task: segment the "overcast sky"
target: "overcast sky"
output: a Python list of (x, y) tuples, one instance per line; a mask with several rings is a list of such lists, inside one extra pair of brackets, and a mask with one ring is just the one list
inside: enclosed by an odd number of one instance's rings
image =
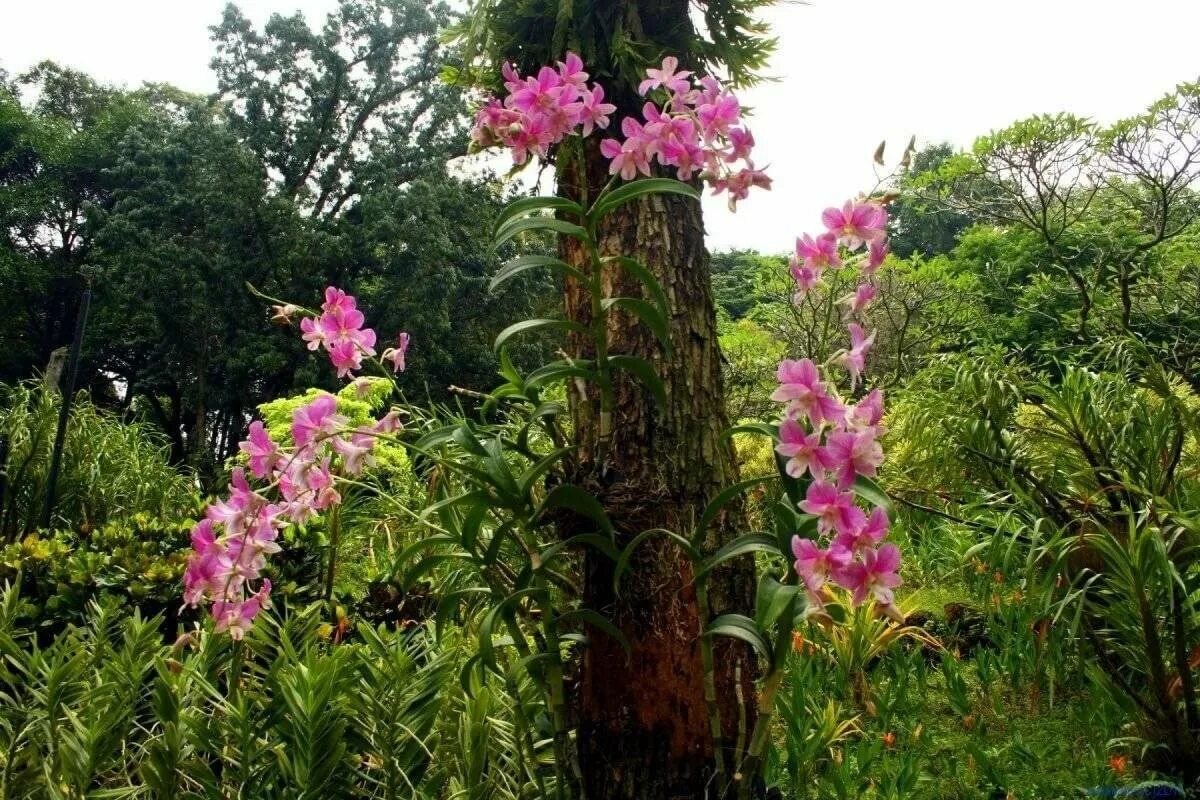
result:
[[(769, 167), (775, 189), (754, 195), (732, 216), (718, 199), (706, 204), (709, 238), (712, 248), (744, 247), (775, 252), (789, 247), (796, 234), (817, 227), (820, 209), (875, 184), (870, 157), (879, 140), (887, 138), (894, 159), (912, 133), (920, 143), (947, 140), (964, 147), (979, 135), (1036, 112), (1071, 111), (1107, 122), (1136, 112), (1180, 82), (1200, 78), (1200, 3), (1195, 0), (811, 0), (810, 4), (784, 3), (768, 14), (781, 45), (770, 70), (777, 82), (743, 94), (743, 102), (753, 107), (758, 160)], [(0, 26), (0, 65), (16, 73), (43, 59), (52, 59), (90, 73), (102, 81), (135, 87), (145, 80), (169, 82), (188, 90), (206, 93), (214, 88), (208, 27), (218, 21), (225, 0), (0, 0), (5, 5)], [(335, 0), (243, 0), (238, 5), (259, 24), (273, 12), (303, 11), (312, 23), (320, 23)]]

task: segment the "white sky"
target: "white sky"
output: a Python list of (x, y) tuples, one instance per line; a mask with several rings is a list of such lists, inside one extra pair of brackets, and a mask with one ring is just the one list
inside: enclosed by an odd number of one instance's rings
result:
[[(818, 226), (819, 210), (875, 184), (870, 157), (879, 140), (887, 138), (893, 160), (912, 133), (923, 142), (948, 140), (965, 147), (977, 136), (1036, 112), (1069, 111), (1107, 122), (1136, 112), (1181, 81), (1200, 79), (1200, 3), (1195, 0), (811, 0), (810, 4), (788, 3), (771, 10), (770, 19), (782, 43), (770, 71), (779, 81), (743, 94), (743, 104), (753, 106), (757, 161), (768, 166), (775, 185), (770, 193), (756, 193), (732, 216), (719, 198), (705, 203), (711, 248), (788, 249), (795, 235)], [(46, 58), (86, 71), (104, 82), (135, 86), (146, 80), (169, 82), (189, 91), (208, 92), (214, 88), (208, 27), (218, 21), (226, 0), (1, 0), (0, 65), (16, 73)], [(243, 11), (260, 25), (272, 12), (304, 11), (311, 24), (319, 24), (335, 0), (240, 0)]]

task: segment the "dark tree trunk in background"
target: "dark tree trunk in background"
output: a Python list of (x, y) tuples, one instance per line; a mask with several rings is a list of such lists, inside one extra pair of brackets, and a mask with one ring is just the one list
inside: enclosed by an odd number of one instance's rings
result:
[[(727, 426), (709, 263), (699, 203), (680, 196), (662, 194), (631, 203), (607, 217), (598, 233), (602, 255), (626, 255), (641, 261), (655, 274), (670, 301), (673, 356), (666, 360), (649, 329), (626, 314), (614, 313), (609, 322), (609, 353), (638, 355), (653, 362), (666, 387), (666, 404), (660, 408), (642, 384), (623, 372), (616, 373), (616, 404), (608, 463), (598, 465), (599, 402), (593, 386), (585, 399), (574, 386), (569, 389), (572, 415), (580, 451), (576, 481), (597, 495), (617, 529), (619, 548), (643, 530), (661, 527), (688, 536), (709, 500), (737, 478), (731, 445), (723, 435)], [(583, 663), (578, 735), (586, 798), (717, 798), (720, 789), (711, 783), (713, 758), (698, 637), (701, 627), (691, 565), (675, 544), (658, 537), (643, 544), (623, 579), (619, 597), (613, 593), (613, 565), (606, 557), (586, 554), (583, 604), (610, 617), (631, 642), (631, 658), (613, 638), (592, 630)], [(754, 720), (753, 659), (739, 643), (718, 642), (718, 696), (728, 744), (736, 739), (741, 694), (747, 726)], [(718, 576), (709, 589), (713, 613), (747, 610), (753, 599), (753, 563), (748, 560)], [(594, 198), (609, 178), (594, 138), (586, 144), (588, 197)], [(590, 307), (587, 289), (568, 282), (565, 309), (572, 320), (589, 323)], [(560, 195), (579, 199), (579, 168), (563, 153), (558, 166)], [(640, 284), (615, 269), (605, 274), (606, 295), (642, 297)], [(563, 259), (588, 271), (588, 259), (573, 239), (561, 244)], [(732, 538), (736, 519), (723, 519), (710, 534), (711, 540)], [(592, 358), (586, 343), (576, 342), (572, 356)], [(732, 773), (735, 762), (730, 752), (725, 759)]]

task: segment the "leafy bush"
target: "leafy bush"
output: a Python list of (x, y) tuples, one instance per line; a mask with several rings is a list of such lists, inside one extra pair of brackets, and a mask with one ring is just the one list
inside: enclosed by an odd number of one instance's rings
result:
[(189, 531), (194, 521), (187, 519), (163, 519), (140, 513), (126, 519), (112, 520), (93, 530), (34, 533), (0, 550), (0, 579), (20, 580), (24, 599), (32, 604), (29, 611), (31, 618), (55, 631), (69, 622), (81, 622), (89, 603), (107, 597), (140, 610), (143, 615), (164, 614), (166, 630), (173, 630), (179, 607), (178, 589), (189, 551)]
[(454, 762), (431, 773), (436, 721), (453, 680), (451, 654), (437, 650), (424, 628), (405, 633), (361, 626), (353, 643), (334, 644), (322, 636), (318, 608), (262, 623), (242, 643), (196, 631), (169, 647), (160, 643), (160, 620), (127, 615), (115, 603), (92, 603), (83, 626), (73, 626), (44, 647), (19, 623), (21, 600), (11, 587), (0, 601), (0, 796), (16, 798), (96, 796), (306, 798), (343, 797), (406, 798), (421, 796), (427, 783), (448, 781)]
[[(173, 519), (180, 509), (194, 506), (195, 485), (191, 479), (168, 462), (169, 446), (164, 436), (146, 423), (124, 421), (94, 405), (82, 392), (72, 404), (55, 493), (52, 527), (79, 531), (102, 525), (109, 520), (141, 512)], [(0, 542), (11, 542), (34, 531), (40, 522), (62, 396), (32, 382), (0, 389), (0, 440), (5, 443), (0, 461)]]
[[(899, 495), (938, 507), (976, 530), (980, 542), (967, 554), (983, 561), (983, 580), (1015, 581), (1037, 611), (1034, 623), (1069, 639), (1098, 669), (1099, 683), (1137, 724), (1123, 746), (1140, 752), (1144, 763), (1195, 781), (1200, 760), (1200, 716), (1194, 670), (1200, 646), (1200, 520), (1195, 513), (1200, 504), (1200, 406), (1185, 385), (1152, 360), (1135, 372), (1093, 372), (1069, 366), (1056, 381), (1003, 365), (947, 361), (930, 370), (893, 417), (894, 431), (906, 445), (907, 464), (894, 470)], [(1015, 640), (1004, 649), (1006, 657), (1022, 650)], [(1028, 619), (1020, 641), (1030, 641)]]

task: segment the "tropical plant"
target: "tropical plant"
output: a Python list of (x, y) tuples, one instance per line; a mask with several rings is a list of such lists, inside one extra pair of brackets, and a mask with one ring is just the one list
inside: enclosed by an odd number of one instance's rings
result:
[[(898, 487), (901, 500), (919, 498), (975, 527), (983, 540), (967, 554), (984, 558), (997, 575), (1019, 578), (1028, 599), (1046, 610), (1038, 629), (1060, 628), (1102, 668), (1112, 692), (1123, 699), (1147, 744), (1144, 760), (1195, 781), (1198, 721), (1194, 650), (1200, 646), (1200, 621), (1194, 601), (1200, 575), (1195, 511), (1200, 493), (1196, 463), (1199, 433), (1196, 396), (1140, 348), (1130, 347), (1143, 358), (1136, 373), (1096, 373), (1068, 366), (1059, 382), (1042, 381), (1018, 369), (945, 363), (926, 376), (935, 392), (920, 391), (892, 417), (903, 436), (924, 443), (910, 453), (926, 452), (940, 463), (913, 458)], [(1034, 648), (1046, 647), (1046, 636), (1026, 637)], [(1040, 668), (1036, 650), (1028, 668)], [(1021, 649), (1007, 647), (1005, 658)]]
[[(141, 513), (177, 520), (180, 510), (193, 507), (195, 488), (187, 475), (168, 464), (168, 446), (159, 432), (141, 422), (127, 423), (94, 405), (83, 392), (73, 401), (62, 447), (61, 469), (55, 482), (50, 526), (85, 534), (108, 521)], [(34, 531), (41, 525), (49, 478), (49, 471), (62, 397), (36, 382), (0, 388), (0, 508), (0, 542), (11, 542)]]
[(435, 646), (428, 630), (396, 631), (360, 626), (352, 643), (334, 644), (320, 634), (319, 606), (278, 621), (266, 615), (254, 634), (239, 643), (198, 631), (189, 632), (173, 645), (162, 645), (159, 620), (126, 615), (115, 603), (93, 603), (85, 622), (42, 646), (21, 622), (22, 598), (9, 586), (0, 601), (0, 797), (25, 797), (111, 795), (162, 798), (225, 796), (411, 798), (437, 778), (431, 770), (435, 725), (453, 675), (452, 661)]

